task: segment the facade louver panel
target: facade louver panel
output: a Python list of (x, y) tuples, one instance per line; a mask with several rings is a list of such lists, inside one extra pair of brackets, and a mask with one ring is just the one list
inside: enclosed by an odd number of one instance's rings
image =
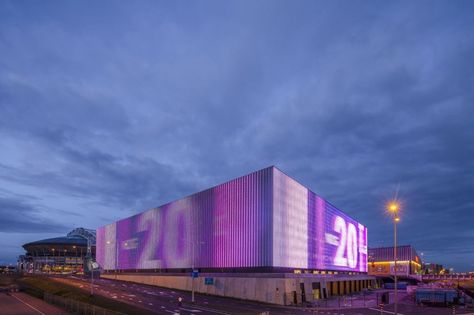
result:
[(97, 260), (104, 270), (187, 269), (191, 267), (221, 269), (250, 268), (293, 268), (343, 270), (367, 272), (367, 229), (363, 226), (293, 179), (274, 167), (269, 167), (131, 217), (99, 228), (97, 232)]

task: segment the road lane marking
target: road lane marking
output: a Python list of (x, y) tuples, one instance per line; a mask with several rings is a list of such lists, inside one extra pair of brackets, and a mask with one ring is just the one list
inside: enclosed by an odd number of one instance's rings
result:
[[(375, 308), (368, 308), (368, 309), (384, 313), (391, 314), (395, 314), (395, 312), (388, 311), (384, 310), (382, 310)], [(398, 315), (405, 315), (403, 314), (402, 314), (397, 311)]]
[(201, 310), (211, 312), (224, 315), (234, 315), (231, 313), (219, 310), (206, 307), (193, 305), (192, 307)]
[(180, 310), (182, 310), (194, 313), (198, 313), (202, 312), (201, 310), (193, 309), (180, 308)]
[(16, 299), (22, 303), (26, 305), (32, 309), (38, 312), (40, 314), (45, 315), (47, 315), (36, 308), (24, 301), (16, 296), (12, 294), (11, 296), (12, 296)]

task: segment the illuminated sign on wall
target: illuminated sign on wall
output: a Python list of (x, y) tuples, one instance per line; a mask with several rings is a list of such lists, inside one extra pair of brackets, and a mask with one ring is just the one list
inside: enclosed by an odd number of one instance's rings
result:
[(193, 264), (198, 268), (273, 267), (318, 269), (367, 272), (367, 229), (362, 225), (274, 167), (270, 167), (187, 197), (97, 229), (97, 242), (96, 257), (102, 268), (109, 270), (120, 269), (190, 268)]

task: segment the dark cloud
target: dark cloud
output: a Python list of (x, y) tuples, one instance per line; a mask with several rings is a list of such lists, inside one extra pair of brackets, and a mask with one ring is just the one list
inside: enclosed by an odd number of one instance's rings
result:
[(31, 4), (3, 1), (0, 5), (0, 182), (5, 209), (19, 209), (39, 231), (61, 231), (61, 227), (48, 226), (55, 213), (63, 218), (63, 225), (80, 224), (91, 228), (158, 205), (268, 165), (276, 165), (368, 226), (371, 245), (389, 245), (392, 241), (390, 220), (384, 213), (384, 203), (397, 192), (404, 203), (399, 241), (412, 244), (429, 259), (463, 270), (472, 269), (472, 195), (474, 179), (473, 71), (474, 37), (471, 1), (441, 2), (357, 3), (337, 2), (240, 2), (168, 3), (141, 2), (137, 4), (95, 3)]
[(42, 217), (41, 214), (41, 209), (38, 209), (38, 206), (28, 203), (23, 199), (6, 198), (0, 197), (0, 215), (2, 219), (0, 222), (0, 231), (5, 232), (37, 233), (46, 232), (50, 233), (54, 232), (63, 233), (68, 229), (64, 225)]

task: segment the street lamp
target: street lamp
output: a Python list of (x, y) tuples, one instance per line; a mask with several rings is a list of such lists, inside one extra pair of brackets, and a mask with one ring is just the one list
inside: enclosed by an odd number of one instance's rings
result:
[(394, 225), (394, 314), (397, 315), (398, 301), (397, 275), (397, 224), (400, 220), (399, 213), (400, 204), (396, 201), (392, 201), (388, 204), (387, 208), (390, 213), (392, 213)]
[(55, 254), (54, 256), (55, 252), (55, 250), (56, 249), (52, 248), (53, 257), (52, 264), (52, 268), (51, 272), (54, 272), (55, 264), (56, 266), (55, 261)]

